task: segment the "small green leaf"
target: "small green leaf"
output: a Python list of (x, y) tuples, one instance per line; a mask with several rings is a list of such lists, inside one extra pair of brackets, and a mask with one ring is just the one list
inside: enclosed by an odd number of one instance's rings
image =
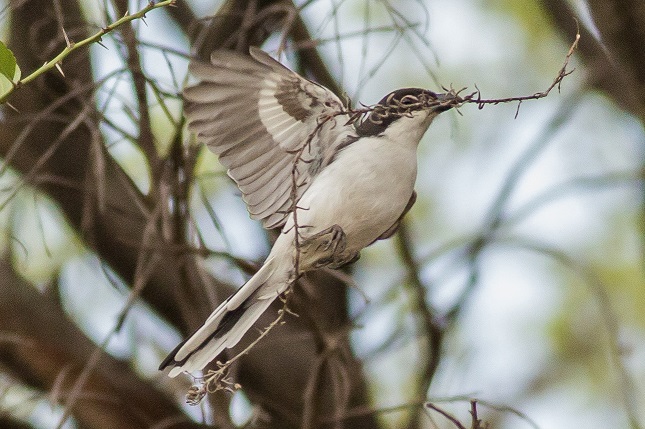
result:
[(15, 57), (11, 51), (0, 40), (0, 74), (4, 76), (8, 79), (15, 82), (20, 79), (20, 70), (17, 64)]
[(13, 89), (15, 83), (19, 81), (21, 77), (21, 72), (18, 66), (14, 54), (0, 41), (0, 100)]

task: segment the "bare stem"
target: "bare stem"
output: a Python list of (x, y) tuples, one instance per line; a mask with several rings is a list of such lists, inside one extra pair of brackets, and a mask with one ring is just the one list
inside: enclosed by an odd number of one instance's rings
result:
[(522, 101), (544, 98), (557, 86), (559, 91), (562, 82), (565, 77), (571, 74), (574, 70), (567, 70), (568, 65), (571, 57), (577, 48), (580, 38), (580, 33), (578, 28), (575, 38), (568, 51), (563, 64), (557, 75), (551, 84), (546, 90), (527, 96), (510, 97), (506, 98), (490, 99), (482, 99), (480, 90), (476, 87), (477, 91), (463, 98), (463, 103), (477, 103), (480, 110), (487, 104), (492, 104), (496, 105), (502, 103), (515, 102), (517, 100), (518, 104), (515, 116), (517, 118)]

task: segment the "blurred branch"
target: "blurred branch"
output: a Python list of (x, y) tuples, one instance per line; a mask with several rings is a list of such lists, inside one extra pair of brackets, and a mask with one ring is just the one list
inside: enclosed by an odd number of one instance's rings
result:
[[(345, 93), (331, 73), (327, 65), (322, 58), (318, 50), (315, 46), (307, 45), (313, 40), (309, 31), (300, 14), (298, 14), (294, 23), (290, 31), (290, 34), (296, 46), (304, 44), (298, 51), (302, 68), (319, 83), (329, 89), (340, 97)], [(292, 4), (295, 9), (296, 6)]]
[(540, 154), (553, 140), (553, 138), (570, 119), (575, 112), (575, 108), (580, 102), (584, 94), (582, 90), (576, 92), (569, 97), (565, 98), (554, 115), (542, 128), (542, 132), (535, 137), (534, 142), (521, 155), (512, 165), (497, 196), (489, 209), (484, 222), (483, 230), (485, 235), (490, 234), (500, 226), (504, 219), (505, 208), (521, 178)]
[[(142, 243), (141, 238), (148, 222), (151, 205), (105, 149), (102, 142), (97, 150), (87, 142), (93, 142), (98, 126), (93, 115), (80, 127), (73, 130), (64, 138), (60, 138), (66, 122), (47, 123), (50, 116), (68, 118), (93, 103), (92, 93), (97, 83), (93, 82), (88, 55), (75, 55), (66, 79), (54, 74), (44, 76), (39, 88), (28, 86), (14, 96), (14, 101), (22, 114), (8, 113), (0, 130), (0, 155), (15, 154), (6, 161), (17, 171), (32, 174), (34, 183), (58, 203), (72, 226), (76, 228), (90, 246), (128, 283), (133, 283)], [(175, 295), (175, 285), (181, 284), (177, 274), (178, 259), (169, 253), (152, 275), (150, 282), (154, 287), (143, 290), (143, 297), (173, 324), (188, 332), (186, 315), (171, 298)], [(22, 63), (36, 63), (37, 59), (20, 31), (33, 26), (31, 20), (39, 18), (28, 13), (27, 8), (12, 9), (12, 38), (13, 50)], [(31, 0), (29, 10), (45, 10), (47, 0)], [(31, 143), (16, 150), (14, 144), (22, 134)], [(65, 9), (73, 16), (81, 16), (80, 11), (74, 15), (73, 3), (68, 2)], [(39, 121), (29, 120), (30, 114), (39, 114), (45, 112)], [(45, 25), (37, 34), (46, 37), (50, 33)], [(52, 150), (51, 143), (60, 139), (60, 143)], [(37, 172), (30, 173), (35, 165), (40, 165)], [(43, 176), (54, 180), (40, 181)], [(100, 163), (100, 168), (95, 167), (95, 159)], [(196, 316), (193, 327), (199, 322)], [(200, 308), (197, 302), (193, 308)], [(44, 155), (49, 158), (42, 162)]]
[(639, 413), (637, 403), (639, 396), (636, 392), (634, 384), (622, 359), (622, 347), (620, 343), (620, 327), (617, 314), (613, 308), (606, 286), (591, 267), (578, 261), (564, 252), (539, 242), (523, 238), (506, 238), (496, 240), (496, 244), (523, 248), (547, 256), (576, 273), (589, 287), (598, 305), (606, 329), (610, 356), (614, 367), (617, 373), (618, 382), (616, 386), (626, 411), (628, 420), (632, 429), (643, 429), (638, 419)]
[(21, 421), (0, 415), (0, 426), (4, 429), (35, 429), (35, 427), (31, 425), (26, 422)]
[[(515, 415), (534, 429), (539, 429), (539, 426), (524, 413), (514, 408), (507, 405), (495, 403), (477, 398), (476, 400), (472, 395), (459, 395), (455, 396), (431, 398), (422, 400), (411, 401), (398, 405), (393, 406), (376, 408), (368, 407), (356, 407), (346, 411), (342, 416), (329, 417), (322, 421), (326, 423), (338, 422), (351, 417), (362, 415), (373, 414), (377, 415), (401, 412), (402, 411), (414, 410), (425, 407), (433, 409), (437, 411), (438, 407), (434, 404), (440, 403), (467, 402), (471, 404), (471, 413), (472, 411), (472, 404), (475, 403), (497, 411), (502, 415), (510, 414)], [(490, 423), (488, 417), (486, 423)], [(497, 427), (489, 425), (485, 427)]]
[(204, 427), (188, 420), (174, 403), (131, 370), (127, 362), (119, 361), (102, 352), (97, 355), (95, 351), (96, 346), (67, 318), (56, 298), (39, 293), (36, 288), (18, 277), (7, 260), (0, 259), (0, 295), (7, 299), (0, 300), (0, 331), (8, 333), (22, 341), (0, 342), (0, 360), (14, 375), (25, 383), (42, 390), (57, 390), (56, 396), (60, 402), (69, 397), (75, 377), (94, 353), (97, 365), (86, 374), (86, 381), (79, 392), (72, 411), (75, 418), (86, 428), (135, 428), (148, 427), (164, 420), (182, 418), (177, 423), (167, 427), (179, 428)]
[[(578, 91), (571, 96), (566, 98), (560, 105), (558, 110), (547, 124), (543, 127), (542, 131), (513, 164), (506, 175), (502, 186), (484, 218), (483, 224), (478, 235), (463, 243), (465, 260), (469, 268), (469, 276), (464, 289), (458, 298), (445, 315), (446, 323), (450, 323), (456, 319), (472, 293), (479, 277), (479, 271), (478, 260), (481, 253), (487, 246), (496, 239), (497, 231), (507, 224), (506, 207), (522, 177), (549, 143), (553, 141), (553, 137), (568, 121), (575, 111), (574, 107), (578, 105), (583, 95), (583, 91)], [(441, 251), (447, 251), (459, 244), (461, 240), (457, 240), (442, 247)], [(435, 252), (434, 255), (440, 255), (440, 252)]]
[(321, 421), (324, 423), (337, 423), (352, 418), (369, 415), (379, 415), (399, 412), (404, 411), (421, 409), (426, 404), (427, 400), (420, 400), (416, 401), (410, 401), (403, 404), (387, 407), (382, 407), (376, 408), (368, 406), (355, 407), (346, 411), (342, 416), (329, 416)]
[(581, 193), (585, 191), (597, 191), (601, 188), (616, 187), (627, 184), (642, 183), (645, 181), (645, 176), (643, 171), (625, 171), (623, 172), (615, 172), (585, 177), (577, 177), (556, 185), (546, 190), (521, 206), (515, 209), (513, 213), (506, 217), (503, 226), (506, 228), (519, 223), (534, 213), (540, 208), (557, 199), (576, 192)]
[[(159, 177), (160, 161), (152, 132), (148, 98), (147, 99), (146, 84), (147, 79), (142, 68), (137, 37), (134, 27), (129, 23), (122, 26), (121, 31), (126, 51), (126, 61), (127, 67), (132, 79), (137, 107), (138, 116), (136, 119), (138, 125), (139, 133), (136, 139), (137, 146), (141, 148), (146, 157), (149, 167), (152, 182), (157, 182)], [(113, 0), (117, 13), (123, 13), (127, 14), (129, 0)], [(156, 186), (150, 186), (151, 193), (156, 190)]]
[[(402, 261), (407, 270), (413, 296), (411, 301), (416, 314), (420, 321), (419, 335), (427, 337), (427, 349), (421, 349), (421, 361), (420, 378), (412, 398), (425, 398), (440, 362), (442, 350), (442, 341), (444, 337), (444, 327), (435, 316), (435, 311), (427, 301), (426, 296), (431, 287), (424, 284), (420, 277), (421, 269), (413, 255), (412, 242), (405, 219), (400, 223), (397, 235), (397, 242)], [(421, 418), (423, 410), (421, 409), (411, 415), (407, 428), (412, 429), (421, 427)]]

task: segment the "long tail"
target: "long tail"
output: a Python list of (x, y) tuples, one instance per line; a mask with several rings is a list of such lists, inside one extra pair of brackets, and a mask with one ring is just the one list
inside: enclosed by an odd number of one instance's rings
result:
[(191, 336), (180, 344), (161, 362), (159, 369), (162, 370), (167, 367), (173, 367), (168, 375), (173, 378), (182, 372), (190, 372), (202, 369), (220, 353), (226, 348), (232, 347), (236, 344), (274, 300), (287, 286), (282, 279), (277, 280), (282, 284), (272, 285), (274, 274), (272, 267), (271, 260), (267, 260), (260, 270), (242, 287), (218, 306), (201, 327)]

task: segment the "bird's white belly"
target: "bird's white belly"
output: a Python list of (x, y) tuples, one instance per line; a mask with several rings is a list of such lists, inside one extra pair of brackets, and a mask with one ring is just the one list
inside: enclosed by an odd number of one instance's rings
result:
[(391, 147), (397, 143), (384, 138), (374, 137), (357, 142), (349, 146), (338, 155), (337, 159), (319, 174), (300, 200), (298, 214), (298, 225), (307, 226), (305, 235), (314, 234), (336, 224), (342, 228), (346, 236), (348, 253), (354, 253), (369, 245), (395, 223), (402, 213), (412, 194), (416, 177), (416, 147)]

